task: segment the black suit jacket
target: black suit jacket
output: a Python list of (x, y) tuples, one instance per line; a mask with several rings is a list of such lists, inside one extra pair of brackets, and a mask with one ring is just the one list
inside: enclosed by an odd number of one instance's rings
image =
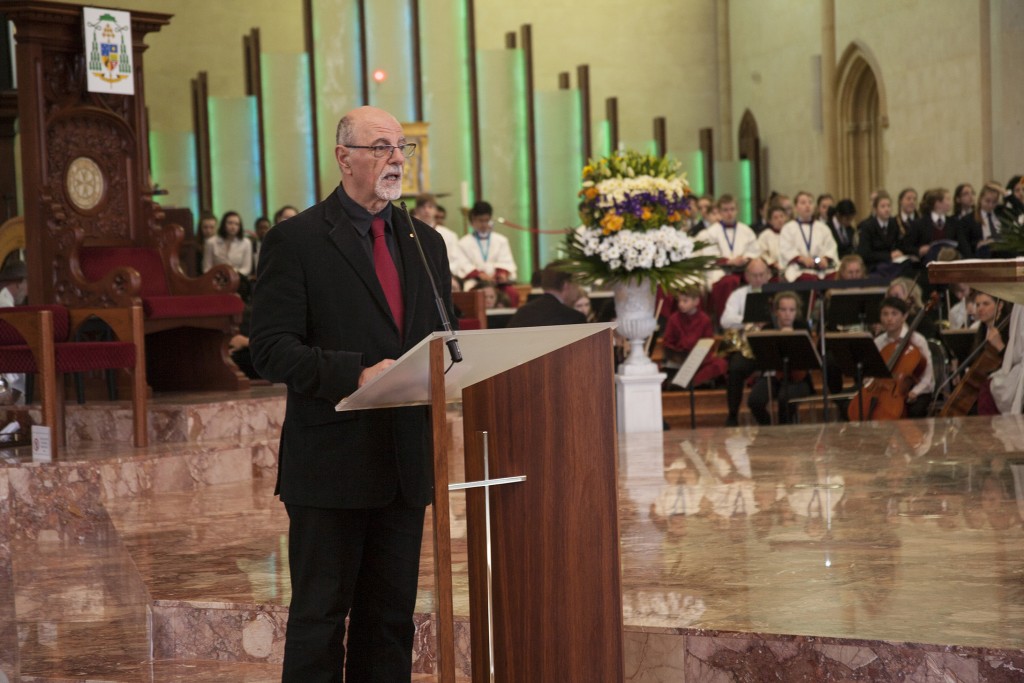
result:
[(509, 320), (507, 327), (529, 327), (586, 323), (586, 316), (580, 312), (563, 304), (553, 294), (545, 293), (543, 295), (529, 302), (519, 309)]
[[(254, 365), (264, 379), (287, 384), (287, 406), (280, 442), (277, 493), (288, 504), (328, 508), (371, 508), (390, 504), (399, 490), (408, 505), (428, 505), (432, 498), (431, 434), (427, 408), (415, 407), (337, 413), (333, 407), (340, 399), (356, 390), (361, 370), (387, 358), (395, 359), (441, 325), (427, 276), (401, 212), (392, 210), (393, 228), (401, 258), (400, 276), (405, 307), (404, 338), (399, 334), (367, 251), (335, 191), (325, 200), (268, 232), (261, 250), (258, 283), (254, 295), (250, 342)], [(449, 311), (451, 306), (449, 265), (442, 237), (423, 223), (415, 220), (416, 229)]]
[(904, 240), (901, 236), (899, 226), (894, 217), (889, 219), (885, 232), (881, 228), (876, 217), (872, 216), (858, 224), (858, 242), (857, 251), (864, 260), (869, 269), (874, 269), (878, 264), (891, 262), (891, 252), (896, 249), (908, 253)]
[(832, 221), (828, 221), (828, 225), (837, 246), (837, 253), (840, 258), (853, 253), (855, 249), (854, 244), (854, 238), (855, 232), (853, 227), (845, 227), (837, 225)]

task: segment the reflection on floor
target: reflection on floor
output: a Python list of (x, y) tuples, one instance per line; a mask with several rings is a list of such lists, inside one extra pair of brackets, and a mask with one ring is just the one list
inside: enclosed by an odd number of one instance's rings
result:
[[(1024, 680), (1024, 418), (971, 418), (960, 420), (669, 432), (631, 437), (620, 444), (620, 514), (628, 681), (995, 681)], [(59, 464), (27, 464), (22, 454), (8, 453), (0, 468), (0, 681), (278, 681), (289, 595), (283, 507), (272, 497), (275, 439), (283, 403), (280, 393), (264, 390), (247, 401), (213, 405), (191, 400), (163, 404), (165, 443), (145, 452), (82, 441)], [(461, 498), (452, 497), (458, 666), (468, 676), (465, 522)], [(425, 675), (435, 669), (429, 514), (417, 618), (415, 670)], [(91, 434), (88, 424), (122, 419), (100, 413), (77, 418), (81, 434)]]

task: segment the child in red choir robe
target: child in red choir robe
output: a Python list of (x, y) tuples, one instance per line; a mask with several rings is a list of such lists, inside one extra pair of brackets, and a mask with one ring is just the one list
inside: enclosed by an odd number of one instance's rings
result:
[[(698, 286), (683, 291), (677, 298), (677, 309), (669, 319), (663, 341), (665, 356), (665, 370), (677, 370), (701, 338), (713, 338), (714, 334), (712, 323), (708, 315), (700, 309), (701, 292)], [(727, 368), (725, 359), (709, 354), (703, 361), (692, 382), (695, 387), (725, 375)]]

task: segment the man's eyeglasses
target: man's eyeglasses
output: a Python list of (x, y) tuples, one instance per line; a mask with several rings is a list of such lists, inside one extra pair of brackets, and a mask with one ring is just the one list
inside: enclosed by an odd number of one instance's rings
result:
[(372, 154), (375, 158), (382, 158), (386, 157), (390, 159), (395, 150), (400, 150), (405, 158), (409, 158), (414, 155), (417, 145), (414, 143), (405, 143), (400, 145), (389, 145), (385, 144), (368, 146), (354, 145), (343, 145), (351, 149), (366, 149), (371, 150)]

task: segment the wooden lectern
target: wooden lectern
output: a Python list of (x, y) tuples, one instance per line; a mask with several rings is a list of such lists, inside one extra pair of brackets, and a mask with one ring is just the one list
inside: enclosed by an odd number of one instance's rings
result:
[(342, 401), (339, 410), (422, 404), (431, 404), (435, 437), (435, 563), (438, 622), (438, 672), (440, 681), (454, 681), (454, 632), (452, 616), (447, 454), (444, 447), (445, 403), (462, 399), (464, 415), (466, 478), (467, 501), (473, 681), (516, 683), (576, 681), (622, 682), (624, 674), (617, 496), (617, 470), (611, 325), (590, 325), (469, 331), (459, 335), (465, 360), (445, 374), (444, 334), (435, 334), (404, 355), (390, 370)]

